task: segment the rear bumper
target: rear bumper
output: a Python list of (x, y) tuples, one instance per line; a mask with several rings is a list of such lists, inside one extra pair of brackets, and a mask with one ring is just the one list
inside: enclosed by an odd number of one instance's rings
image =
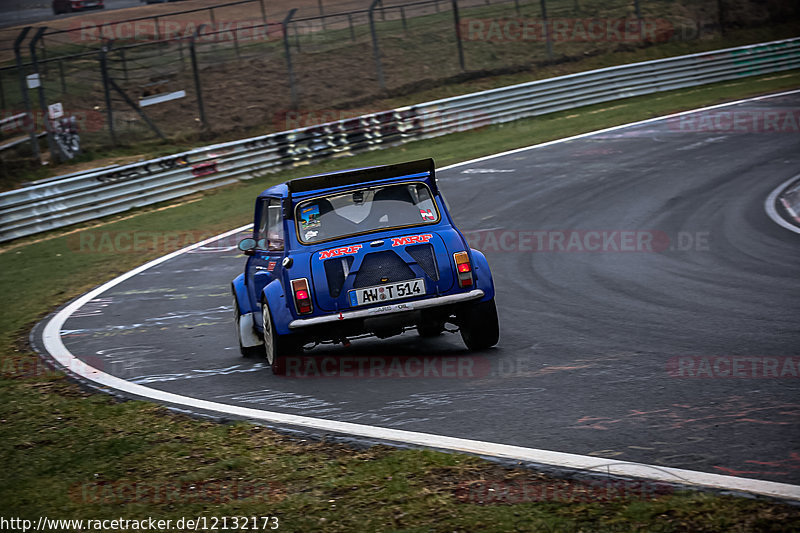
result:
[(484, 290), (476, 289), (470, 292), (429, 298), (421, 300), (391, 304), (383, 306), (344, 312), (340, 314), (336, 314), (293, 320), (287, 325), (291, 329), (296, 329), (313, 326), (328, 325), (345, 320), (361, 319), (425, 309), (461, 303), (482, 298), (484, 294)]

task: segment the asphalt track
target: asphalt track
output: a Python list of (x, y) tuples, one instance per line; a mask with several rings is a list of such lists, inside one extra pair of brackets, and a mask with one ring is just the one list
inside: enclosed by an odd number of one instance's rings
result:
[[(413, 331), (388, 340), (359, 339), (350, 346), (317, 347), (311, 354), (336, 361), (323, 377), (275, 377), (261, 361), (240, 358), (232, 324), (229, 284), (245, 263), (228, 239), (181, 254), (123, 281), (77, 310), (61, 328), (62, 341), (72, 354), (104, 372), (157, 390), (249, 408), (440, 435), (800, 485), (800, 379), (783, 358), (800, 356), (800, 236), (772, 222), (763, 209), (766, 196), (800, 169), (800, 133), (788, 127), (776, 132), (756, 125), (728, 128), (712, 122), (657, 121), (495, 157), (440, 171), (439, 180), (457, 222), (486, 253), (496, 281), (502, 334), (498, 348), (478, 354), (467, 353), (457, 334), (422, 340)], [(421, 376), (348, 377), (348, 370), (376, 359), (406, 361), (408, 357), (456, 362), (451, 377)], [(724, 108), (757, 117), (772, 112), (797, 115), (800, 93)], [(734, 356), (782, 361), (783, 378), (745, 365), (733, 368)], [(604, 238), (601, 250), (588, 251)]]
[(10, 1), (0, 2), (0, 28), (25, 24), (30, 24), (63, 18), (76, 17), (89, 13), (102, 13), (114, 10), (144, 5), (140, 0), (105, 0), (105, 9), (101, 11), (97, 10), (89, 10), (66, 14), (54, 15), (52, 9), (52, 0), (12, 0)]

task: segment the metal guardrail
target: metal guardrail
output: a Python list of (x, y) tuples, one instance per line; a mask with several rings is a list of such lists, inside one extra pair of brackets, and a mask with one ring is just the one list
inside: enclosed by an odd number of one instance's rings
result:
[(779, 41), (607, 68), (489, 90), (324, 124), (209, 146), (170, 156), (91, 172), (78, 176), (0, 194), (0, 242), (46, 231), (148, 205), (257, 176), (305, 162), (336, 157), (476, 128), (623, 98), (800, 68), (800, 38)]

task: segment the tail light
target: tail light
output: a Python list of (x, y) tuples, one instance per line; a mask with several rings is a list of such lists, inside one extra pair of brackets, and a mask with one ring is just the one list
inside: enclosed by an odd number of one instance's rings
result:
[(307, 279), (305, 278), (299, 278), (291, 281), (294, 302), (296, 311), (300, 314), (307, 314), (312, 312), (313, 308), (311, 301), (310, 292)]
[(473, 285), (472, 269), (467, 252), (458, 252), (453, 255), (454, 257), (457, 269), (459, 286), (463, 288), (469, 287)]

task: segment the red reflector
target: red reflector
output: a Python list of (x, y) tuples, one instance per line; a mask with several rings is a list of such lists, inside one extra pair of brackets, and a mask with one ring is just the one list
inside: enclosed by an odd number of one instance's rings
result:
[(469, 263), (463, 263), (458, 265), (458, 271), (463, 273), (466, 272), (470, 272), (471, 268)]
[(473, 281), (471, 277), (463, 279), (460, 280), (460, 285), (463, 287), (472, 285)]
[(307, 313), (311, 311), (311, 307), (309, 306), (300, 306), (299, 308), (299, 312), (302, 313)]
[(301, 300), (305, 300), (309, 299), (308, 291), (304, 290), (299, 290), (297, 291), (296, 292), (296, 299)]

